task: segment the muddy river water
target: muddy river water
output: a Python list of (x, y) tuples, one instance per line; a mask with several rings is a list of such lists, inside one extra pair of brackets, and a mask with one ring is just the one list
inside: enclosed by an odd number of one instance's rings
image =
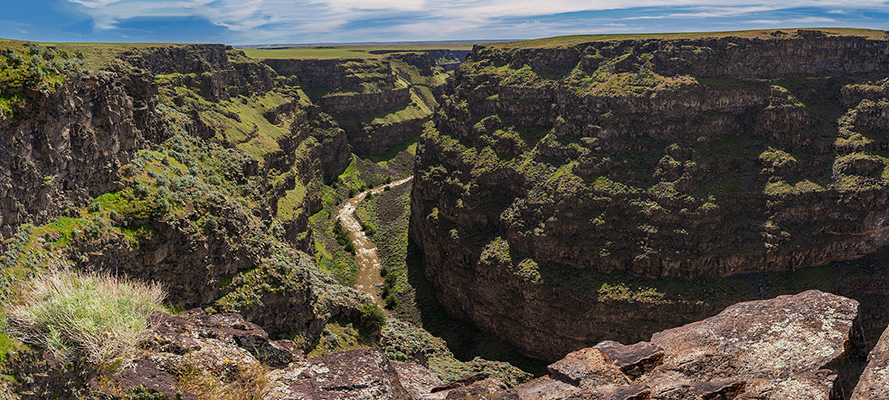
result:
[(381, 290), (384, 280), (380, 274), (381, 262), (377, 254), (377, 247), (367, 236), (363, 230), (354, 213), (357, 207), (366, 197), (370, 193), (375, 195), (384, 191), (386, 187), (393, 187), (407, 183), (412, 179), (412, 176), (364, 191), (345, 201), (340, 206), (338, 213), (338, 218), (348, 233), (355, 247), (356, 260), (358, 265), (358, 270), (355, 288), (370, 295), (379, 306), (383, 307), (384, 303), (381, 297)]

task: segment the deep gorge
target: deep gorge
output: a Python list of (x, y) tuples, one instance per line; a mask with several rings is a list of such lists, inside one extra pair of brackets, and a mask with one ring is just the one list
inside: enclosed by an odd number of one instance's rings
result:
[[(20, 284), (49, 268), (97, 271), (165, 284), (171, 313), (156, 314), (133, 368), (109, 373), (76, 360), (66, 365), (38, 346), (0, 363), (17, 380), (4, 384), (28, 399), (61, 392), (63, 398), (83, 398), (83, 393), (130, 399), (141, 384), (161, 398), (198, 398), (181, 371), (192, 369), (228, 385), (261, 365), (269, 372), (262, 398), (450, 398), (740, 399), (879, 398), (887, 312), (886, 204), (889, 197), (889, 96), (889, 40), (880, 31), (794, 30), (695, 38), (496, 43), (460, 50), (401, 51), (349, 59), (250, 58), (245, 50), (219, 45), (125, 46), (77, 56), (67, 50), (10, 42), (1, 56), (8, 72), (21, 66), (12, 54), (46, 63), (44, 79), (7, 80), (0, 96), (0, 238), (3, 242), (1, 296), (14, 301)], [(379, 186), (355, 206), (355, 223), (377, 246), (381, 270), (379, 299), (354, 288), (365, 282), (337, 214), (343, 201)], [(243, 361), (232, 367), (218, 366), (229, 358)]]

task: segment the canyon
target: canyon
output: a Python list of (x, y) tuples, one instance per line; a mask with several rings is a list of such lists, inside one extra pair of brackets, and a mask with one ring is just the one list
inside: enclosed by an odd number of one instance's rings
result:
[[(353, 58), (251, 58), (251, 50), (221, 45), (120, 45), (78, 54), (63, 47), (1, 42), (0, 65), (8, 72), (0, 90), (0, 299), (18, 302), (22, 284), (48, 268), (101, 272), (165, 285), (169, 309), (151, 314), (137, 354), (124, 368), (107, 370), (1, 334), (3, 387), (21, 398), (212, 398), (208, 388), (252, 387), (246, 398), (281, 399), (754, 399), (881, 399), (885, 390), (889, 274), (887, 208), (889, 197), (889, 37), (880, 31), (794, 29), (662, 38), (561, 38), (477, 45), (471, 50), (384, 51)], [(44, 76), (27, 76), (28, 64), (40, 63)]]
[[(870, 297), (869, 309), (881, 310), (885, 276), (882, 256), (864, 257), (885, 247), (886, 164), (880, 154), (885, 145), (885, 55), (889, 45), (884, 36), (864, 37), (801, 30), (794, 32), (774, 32), (759, 38), (733, 37), (668, 40), (618, 40), (570, 44), (509, 43), (476, 49), (458, 70), (442, 97), (442, 107), (421, 137), (412, 200), (411, 236), (424, 253), (424, 268), (448, 312), (492, 332), (535, 357), (554, 360), (573, 350), (606, 340), (639, 341), (654, 332), (707, 317), (736, 302), (817, 288), (855, 298)], [(875, 311), (872, 336), (878, 336), (887, 323), (883, 312)]]

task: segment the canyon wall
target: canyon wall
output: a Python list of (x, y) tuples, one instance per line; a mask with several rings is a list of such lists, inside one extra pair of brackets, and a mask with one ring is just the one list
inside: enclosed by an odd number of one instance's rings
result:
[(640, 335), (706, 317), (737, 300), (758, 296), (742, 285), (734, 290), (722, 288), (736, 274), (787, 271), (860, 257), (875, 252), (889, 242), (887, 231), (889, 170), (882, 152), (889, 146), (886, 87), (889, 40), (801, 30), (758, 38), (729, 37), (667, 40), (615, 40), (565, 45), (506, 44), (475, 48), (445, 90), (440, 111), (421, 138), (412, 197), (411, 237), (423, 250), (425, 272), (448, 311), (502, 337), (535, 356), (551, 359), (607, 337), (638, 341)]
[(299, 82), (313, 102), (317, 104), (323, 112), (330, 114), (345, 131), (349, 142), (356, 154), (374, 156), (382, 155), (386, 150), (419, 135), (424, 124), (430, 121), (433, 109), (438, 105), (435, 95), (444, 84), (448, 72), (461, 62), (453, 52), (441, 50), (416, 53), (391, 54), (381, 58), (367, 58), (322, 60), (304, 59), (267, 59), (262, 61), (281, 75)]
[(162, 139), (166, 134), (155, 112), (157, 87), (150, 76), (107, 71), (96, 74), (72, 74), (58, 87), (51, 90), (6, 85), (3, 91), (5, 95), (20, 96), (24, 104), (0, 120), (0, 238), (9, 238), (22, 223), (43, 224), (71, 209), (86, 205), (95, 196), (115, 189), (119, 174), (118, 169), (132, 160), (136, 152), (150, 141)]

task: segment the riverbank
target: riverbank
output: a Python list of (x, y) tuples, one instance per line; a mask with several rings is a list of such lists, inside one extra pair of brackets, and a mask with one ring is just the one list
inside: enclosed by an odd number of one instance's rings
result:
[(377, 247), (367, 234), (355, 214), (356, 209), (363, 200), (369, 195), (377, 195), (388, 189), (402, 185), (412, 180), (413, 176), (409, 176), (359, 193), (343, 202), (339, 208), (337, 217), (347, 232), (354, 247), (355, 257), (358, 268), (355, 283), (355, 288), (371, 296), (377, 305), (384, 308), (385, 304), (381, 291), (385, 279), (380, 275), (381, 268), (381, 262), (377, 252)]

